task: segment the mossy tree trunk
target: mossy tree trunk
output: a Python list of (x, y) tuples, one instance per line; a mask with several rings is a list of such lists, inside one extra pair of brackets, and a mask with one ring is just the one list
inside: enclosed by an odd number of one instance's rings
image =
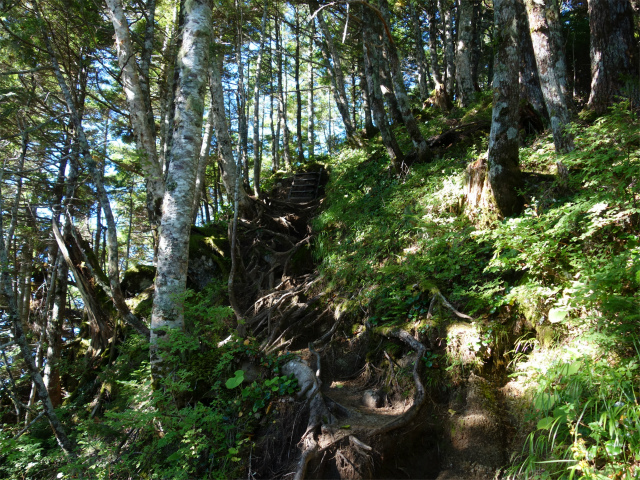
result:
[(169, 367), (163, 363), (163, 359), (158, 342), (170, 329), (182, 329), (184, 325), (184, 307), (182, 298), (186, 289), (188, 254), (197, 161), (200, 153), (204, 104), (212, 21), (212, 10), (210, 0), (189, 0), (185, 3), (184, 22), (181, 47), (178, 56), (179, 75), (175, 103), (175, 120), (171, 156), (162, 208), (162, 219), (158, 250), (157, 272), (151, 322), (151, 365), (154, 378), (163, 377)]
[(489, 141), (487, 175), (489, 189), (485, 193), (491, 196), (500, 215), (505, 217), (519, 213), (524, 202), (516, 190), (522, 186), (521, 172), (518, 163), (518, 144), (519, 94), (518, 75), (520, 61), (515, 0), (494, 0), (496, 54), (494, 67), (492, 124)]

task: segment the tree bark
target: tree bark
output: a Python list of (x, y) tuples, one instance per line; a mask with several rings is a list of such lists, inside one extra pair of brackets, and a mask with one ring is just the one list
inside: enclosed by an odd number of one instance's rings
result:
[(170, 329), (182, 329), (184, 324), (184, 313), (183, 296), (185, 291), (192, 209), (196, 174), (195, 167), (200, 151), (203, 112), (212, 24), (212, 12), (210, 0), (193, 0), (185, 3), (185, 18), (181, 48), (178, 54), (179, 82), (177, 88), (175, 122), (170, 165), (167, 174), (166, 187), (162, 208), (162, 218), (158, 249), (157, 271), (151, 321), (151, 359), (152, 373), (155, 379), (166, 376), (169, 366), (164, 365), (159, 341)]
[(604, 113), (622, 92), (627, 82), (634, 77), (637, 83), (638, 65), (638, 48), (634, 38), (633, 10), (629, 0), (589, 0), (590, 44), (591, 68), (591, 90), (588, 103), (588, 107), (598, 113)]
[(315, 25), (315, 20), (312, 20), (310, 27), (310, 36), (308, 56), (310, 60), (308, 66), (308, 87), (309, 91), (307, 101), (307, 115), (308, 119), (307, 130), (307, 154), (309, 162), (313, 162), (315, 158), (315, 118), (314, 78), (314, 64), (312, 60), (315, 42), (315, 34), (316, 30)]
[(429, 37), (429, 46), (431, 61), (430, 63), (432, 72), (432, 77), (435, 85), (434, 98), (433, 100), (436, 107), (444, 111), (450, 110), (450, 100), (442, 77), (438, 54), (438, 31), (436, 17), (436, 0), (431, 0), (428, 5)]
[(254, 91), (253, 137), (253, 147), (254, 161), (253, 170), (254, 192), (255, 196), (259, 198), (260, 194), (261, 169), (262, 163), (261, 159), (259, 118), (260, 116), (260, 81), (266, 29), (267, 10), (268, 2), (264, 2), (263, 14), (261, 22), (260, 41), (256, 65)]
[[(401, 113), (403, 122), (406, 127), (415, 149), (418, 161), (428, 161), (431, 157), (431, 153), (412, 112), (410, 103), (403, 77), (398, 51), (393, 39), (385, 36), (385, 45), (388, 52), (389, 64), (395, 88), (396, 96)], [(384, 19), (388, 24), (389, 13), (387, 0), (380, 0), (380, 8)]]
[[(216, 52), (209, 63), (210, 87), (211, 91), (210, 96), (212, 103), (211, 113), (220, 155), (219, 155), (222, 173), (222, 179), (227, 195), (227, 199), (232, 197), (235, 187), (236, 165), (233, 153), (232, 144), (229, 131), (224, 104), (224, 94), (222, 84), (222, 65), (223, 57), (221, 53)], [(242, 185), (240, 185), (239, 194), (239, 203), (241, 212), (247, 212), (250, 208), (250, 201)]]
[(494, 0), (494, 9), (496, 40), (496, 53), (494, 71), (492, 124), (490, 133), (488, 155), (488, 180), (490, 192), (500, 215), (504, 217), (514, 215), (520, 212), (523, 202), (517, 191), (523, 185), (518, 160), (519, 155), (518, 132), (519, 88), (518, 84), (519, 60), (519, 50), (515, 0)]
[(558, 20), (554, 0), (545, 0), (544, 4), (536, 0), (525, 0), (533, 45), (540, 82), (550, 120), (556, 152), (567, 152), (574, 149), (573, 138), (566, 130), (570, 117), (569, 101), (565, 94), (567, 90), (566, 69), (563, 51), (558, 48), (556, 30), (561, 27), (557, 24)]
[(543, 93), (541, 88), (533, 45), (530, 33), (529, 22), (523, 0), (516, 0), (516, 6), (518, 22), (520, 48), (521, 52), (520, 75), (519, 80), (521, 91), (521, 98), (529, 102), (536, 112), (542, 117), (548, 119)]
[(460, 0), (459, 9), (458, 32), (458, 36), (455, 67), (457, 86), (458, 100), (461, 107), (466, 108), (475, 100), (476, 92), (472, 73), (474, 32), (474, 0)]
[[(319, 11), (317, 15), (318, 22), (325, 42), (320, 41), (320, 46), (325, 62), (328, 71), (329, 71), (336, 103), (343, 122), (348, 140), (352, 140), (355, 132), (349, 113), (349, 105), (345, 87), (344, 75), (342, 69), (342, 62), (334, 43), (333, 38), (324, 18), (323, 11)], [(318, 11), (319, 6), (317, 0), (310, 0), (309, 3), (312, 12)]]
[(443, 25), (442, 35), (443, 33), (443, 48), (444, 54), (445, 76), (446, 92), (448, 96), (448, 100), (451, 101), (454, 92), (455, 74), (455, 51), (454, 26), (455, 16), (453, 11), (454, 7), (452, 0), (438, 0), (438, 4)]
[(300, 22), (298, 9), (294, 4), (295, 20), (295, 32), (296, 40), (295, 57), (294, 72), (296, 95), (296, 130), (297, 160), (301, 165), (305, 161), (303, 148), (302, 129), (302, 101), (300, 85)]
[(119, 65), (122, 71), (122, 80), (138, 149), (141, 156), (141, 165), (145, 174), (147, 185), (147, 208), (150, 220), (153, 225), (157, 226), (160, 221), (162, 200), (164, 193), (164, 185), (162, 167), (158, 161), (155, 140), (155, 126), (149, 122), (147, 105), (150, 105), (150, 100), (145, 99), (135, 58), (130, 30), (122, 5), (121, 0), (106, 0), (109, 14), (114, 27), (117, 53)]
[(379, 60), (377, 53), (378, 37), (372, 30), (376, 20), (372, 18), (368, 8), (364, 6), (363, 11), (363, 45), (365, 65), (365, 71), (369, 95), (371, 102), (372, 112), (377, 126), (380, 131), (383, 142), (393, 166), (397, 173), (401, 173), (404, 161), (404, 155), (401, 150), (394, 135), (389, 126), (385, 111), (380, 88), (379, 73)]
[(428, 69), (428, 64), (424, 49), (424, 43), (421, 26), (422, 22), (413, 2), (410, 2), (411, 24), (414, 41), (414, 55), (418, 71), (418, 83), (420, 95), (422, 101), (426, 100), (429, 96), (429, 88), (427, 75)]

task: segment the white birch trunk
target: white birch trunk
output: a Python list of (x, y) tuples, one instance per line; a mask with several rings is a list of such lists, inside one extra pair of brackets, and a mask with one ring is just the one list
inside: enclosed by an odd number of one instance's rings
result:
[(189, 0), (185, 4), (183, 36), (178, 58), (179, 80), (175, 101), (175, 122), (169, 169), (167, 173), (166, 188), (162, 206), (162, 218), (158, 249), (157, 271), (151, 321), (151, 362), (154, 378), (165, 376), (166, 371), (157, 342), (172, 329), (182, 329), (184, 324), (184, 312), (183, 297), (186, 287), (189, 241), (197, 162), (200, 154), (204, 100), (208, 67), (207, 63), (211, 37), (212, 13), (210, 0)]
[(121, 0), (105, 0), (114, 28), (119, 65), (122, 71), (123, 86), (126, 97), (137, 146), (141, 154), (142, 166), (147, 182), (147, 208), (152, 224), (159, 223), (160, 207), (164, 192), (164, 186), (162, 168), (158, 161), (155, 142), (154, 124), (150, 124), (147, 106), (151, 103), (145, 99), (137, 68), (129, 25), (122, 6)]

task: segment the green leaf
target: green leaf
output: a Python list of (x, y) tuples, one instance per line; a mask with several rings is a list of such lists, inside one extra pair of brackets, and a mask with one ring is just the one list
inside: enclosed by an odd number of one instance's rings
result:
[(548, 318), (551, 323), (557, 323), (562, 322), (565, 318), (569, 312), (565, 309), (561, 308), (552, 308), (549, 312)]
[(553, 424), (554, 424), (555, 420), (555, 418), (551, 417), (546, 417), (538, 421), (537, 425), (537, 429), (546, 430), (550, 429)]
[(619, 443), (614, 440), (610, 440), (605, 443), (605, 448), (608, 454), (612, 456), (617, 456), (621, 454), (622, 452), (622, 446), (618, 444)]
[(238, 387), (243, 381), (244, 379), (244, 371), (242, 370), (237, 370), (235, 373), (234, 377), (228, 379), (225, 384), (226, 388), (231, 389)]
[(547, 393), (542, 393), (541, 395), (537, 396), (534, 401), (534, 405), (537, 410), (549, 410), (553, 407), (557, 400), (557, 395), (551, 395)]

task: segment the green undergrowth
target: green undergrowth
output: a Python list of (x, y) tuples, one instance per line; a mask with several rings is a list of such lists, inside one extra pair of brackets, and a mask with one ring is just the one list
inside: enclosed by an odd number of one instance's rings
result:
[[(261, 353), (255, 339), (235, 340), (217, 346), (232, 310), (218, 302), (225, 284), (211, 284), (203, 292), (186, 294), (186, 331), (169, 333), (171, 349), (163, 360), (174, 369), (152, 389), (148, 343), (137, 334), (130, 334), (119, 346), (118, 354), (113, 361), (95, 371), (95, 381), (89, 382), (57, 411), (75, 445), (76, 458), (64, 458), (46, 421), (42, 420), (17, 439), (12, 438), (17, 432), (6, 427), (0, 434), (0, 478), (13, 479), (89, 478), (102, 479), (187, 479), (196, 478), (217, 479), (238, 478), (244, 475), (247, 461), (254, 446), (253, 434), (270, 419), (270, 412), (278, 397), (294, 393), (297, 387), (295, 378), (279, 375), (279, 367), (288, 356), (272, 356)], [(253, 372), (243, 370), (243, 361), (252, 364)]]
[[(427, 322), (426, 315), (434, 291), (439, 291), (459, 310), (477, 319), (464, 330), (475, 333), (457, 338), (468, 344), (466, 351), (479, 353), (468, 362), (486, 361), (500, 339), (513, 345), (502, 361), (510, 364), (510, 373), (529, 390), (528, 417), (517, 426), (530, 438), (509, 473), (515, 478), (639, 478), (640, 452), (638, 389), (638, 329), (640, 322), (640, 242), (637, 235), (640, 221), (640, 122), (628, 103), (621, 103), (600, 119), (571, 126), (577, 148), (567, 155), (556, 155), (550, 135), (529, 139), (519, 153), (525, 177), (525, 209), (520, 216), (499, 221), (469, 220), (464, 207), (464, 169), (482, 153), (482, 142), (457, 148), (430, 163), (412, 165), (406, 175), (398, 179), (380, 145), (372, 142), (364, 149), (344, 148), (333, 162), (324, 211), (316, 221), (317, 238), (315, 252), (330, 291), (347, 298), (355, 320), (386, 328), (438, 329), (442, 339), (445, 326), (454, 322), (447, 308)], [(554, 176), (559, 160), (570, 171), (566, 181)], [(465, 362), (449, 356), (449, 364)], [(431, 120), (442, 127), (444, 118)]]

